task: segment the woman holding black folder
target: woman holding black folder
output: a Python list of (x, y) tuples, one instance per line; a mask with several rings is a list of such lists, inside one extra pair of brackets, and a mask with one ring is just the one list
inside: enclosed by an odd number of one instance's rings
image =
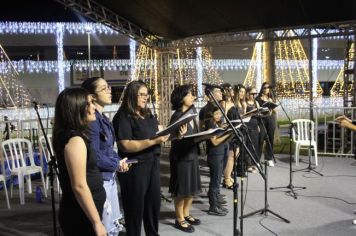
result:
[(117, 140), (118, 148), (121, 156), (126, 156), (130, 160), (137, 159), (138, 163), (132, 165), (129, 171), (118, 175), (121, 188), (122, 198), (127, 236), (141, 236), (142, 219), (143, 221), (146, 235), (155, 236), (159, 235), (158, 232), (160, 205), (161, 201), (160, 196), (160, 175), (159, 170), (160, 144), (168, 140), (168, 136), (163, 136), (155, 137), (158, 130), (158, 122), (147, 107), (148, 91), (146, 84), (143, 81), (139, 80), (130, 82), (127, 86), (124, 95), (122, 104), (113, 119), (113, 123)]
[[(273, 157), (273, 151), (274, 135), (276, 127), (276, 114), (275, 110), (270, 110), (270, 112), (262, 118), (262, 122), (261, 126), (264, 125), (265, 127), (260, 127), (261, 132), (260, 135), (260, 147), (261, 153), (262, 153), (264, 141), (266, 141), (266, 144), (265, 159), (267, 162), (268, 166), (273, 167), (274, 163), (272, 159)], [(259, 106), (263, 107), (263, 105), (267, 102), (274, 102), (272, 98), (271, 86), (266, 82), (264, 82), (258, 95), (255, 100), (259, 103)]]
[[(171, 177), (170, 180), (169, 191), (174, 197), (175, 212), (176, 216), (175, 225), (176, 228), (185, 232), (194, 232), (194, 228), (193, 225), (200, 225), (202, 221), (190, 215), (190, 211), (193, 199), (193, 197), (201, 192), (201, 184), (198, 159), (198, 144), (189, 139), (181, 139), (183, 135), (190, 135), (198, 132), (198, 124), (194, 118), (192, 121), (181, 126), (173, 136), (179, 138), (172, 141), (171, 149), (169, 154), (170, 160)], [(189, 113), (193, 114), (197, 113), (193, 104), (196, 98), (192, 93), (192, 88), (188, 85), (183, 85), (175, 88), (171, 95), (172, 110), (176, 112), (171, 116), (170, 125), (186, 114)]]

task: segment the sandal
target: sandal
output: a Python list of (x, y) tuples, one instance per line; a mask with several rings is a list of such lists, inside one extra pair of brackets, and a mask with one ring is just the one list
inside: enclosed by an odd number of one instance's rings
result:
[[(194, 227), (189, 224), (186, 220), (181, 221), (179, 222), (176, 218), (174, 226), (178, 229), (184, 232), (191, 233), (193, 233), (195, 231)], [(187, 225), (188, 226), (183, 226), (183, 225)]]
[(186, 217), (184, 217), (187, 222), (192, 225), (199, 225), (201, 224), (201, 220), (193, 217), (190, 215)]

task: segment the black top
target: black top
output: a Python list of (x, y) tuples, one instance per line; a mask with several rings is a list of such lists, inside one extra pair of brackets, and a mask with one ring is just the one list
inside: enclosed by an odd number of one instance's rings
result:
[[(117, 112), (113, 119), (113, 124), (117, 140), (139, 140), (150, 139), (156, 136), (156, 132), (158, 131), (158, 121), (151, 113), (148, 117), (144, 118), (135, 117), (127, 114), (121, 111)], [(154, 145), (139, 152), (131, 153), (126, 153), (119, 148), (119, 153), (121, 157), (126, 157), (129, 159), (136, 159), (140, 161), (153, 161), (155, 156), (156, 157), (160, 155), (160, 145)]]
[[(183, 140), (176, 139), (171, 142), (170, 157), (171, 160), (193, 160), (197, 157), (198, 153), (198, 144), (194, 143), (191, 139), (181, 139)], [(187, 131), (185, 135), (189, 135), (194, 134), (198, 132), (198, 128), (197, 124), (196, 119), (193, 119), (192, 121), (188, 123), (187, 127)], [(172, 116), (170, 122), (171, 125), (173, 123), (181, 117), (184, 113), (180, 111), (176, 111)], [(193, 108), (188, 112), (193, 114), (196, 113), (196, 110), (197, 109)], [(174, 135), (174, 136), (178, 135), (179, 131), (179, 129), (176, 130), (176, 135)]]
[(75, 197), (74, 193), (72, 189), (71, 183), (65, 161), (64, 154), (64, 150), (65, 146), (72, 137), (78, 136), (82, 137), (84, 141), (87, 148), (87, 154), (86, 173), (87, 183), (93, 197), (93, 199), (100, 216), (102, 211), (103, 206), (106, 199), (106, 195), (105, 190), (103, 186), (103, 181), (102, 176), (96, 164), (96, 160), (94, 152), (90, 146), (89, 142), (85, 136), (81, 133), (77, 131), (66, 131), (59, 135), (59, 142), (56, 143), (55, 151), (58, 165), (59, 175), (59, 179), (61, 186), (62, 190), (61, 207), (60, 213), (62, 212), (66, 217), (78, 215), (82, 215), (83, 212)]
[[(254, 115), (250, 118), (252, 119), (247, 123), (247, 127), (250, 128), (256, 128), (254, 127), (258, 126), (258, 116)], [(248, 112), (252, 111), (252, 110), (257, 108), (257, 104), (256, 103), (252, 104), (247, 103), (246, 112)]]
[(232, 106), (227, 113), (227, 117), (231, 120), (239, 120), (240, 115), (244, 113), (243, 112), (242, 109), (239, 108), (235, 106)]
[(202, 128), (202, 129), (201, 131), (207, 130), (205, 128), (205, 126), (206, 126), (209, 119), (207, 116), (207, 113), (212, 110), (212, 109), (214, 105), (213, 103), (209, 101), (206, 105), (202, 108), (201, 109), (199, 112), (199, 121)]
[[(208, 156), (220, 155), (224, 155), (225, 153), (225, 142), (222, 143), (216, 146), (214, 146), (210, 140), (210, 139), (206, 141), (207, 147), (207, 152)], [(218, 128), (218, 125), (211, 122), (207, 122), (207, 126), (205, 128), (206, 130), (211, 129)]]

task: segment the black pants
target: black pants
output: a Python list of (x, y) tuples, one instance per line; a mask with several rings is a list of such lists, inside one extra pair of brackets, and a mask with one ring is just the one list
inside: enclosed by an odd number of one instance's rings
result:
[[(276, 127), (276, 118), (275, 114), (273, 114), (270, 116), (264, 117), (262, 120), (267, 132), (267, 135), (262, 125), (260, 128), (261, 128), (260, 143), (261, 153), (262, 155), (263, 145), (264, 141), (266, 141), (266, 147), (265, 156), (265, 160), (272, 160), (273, 156), (273, 151), (274, 135)], [(269, 139), (269, 143), (268, 142)]]
[(147, 236), (155, 236), (159, 235), (158, 232), (159, 217), (161, 201), (160, 196), (160, 184), (159, 161), (158, 157), (151, 161), (142, 162), (135, 164), (133, 164), (128, 172), (119, 174), (119, 179), (121, 187), (122, 199), (127, 235), (130, 236), (141, 236), (141, 225), (143, 220), (145, 232)]
[(207, 160), (209, 166), (210, 172), (210, 179), (208, 197), (209, 195), (209, 202), (210, 206), (215, 206), (217, 202), (216, 203), (216, 198), (220, 191), (220, 185), (222, 176), (223, 168), (223, 162), (224, 154), (220, 154), (222, 155), (208, 155)]

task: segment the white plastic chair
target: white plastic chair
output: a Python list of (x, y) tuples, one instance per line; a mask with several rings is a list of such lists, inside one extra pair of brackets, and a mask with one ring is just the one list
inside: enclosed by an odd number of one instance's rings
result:
[(1, 151), (0, 153), (1, 165), (1, 169), (2, 173), (0, 175), (0, 181), (3, 182), (3, 186), (5, 193), (6, 201), (8, 210), (9, 209), (11, 209), (8, 196), (7, 188), (6, 183), (6, 179), (5, 164), (4, 159)]
[(306, 119), (297, 119), (292, 121), (295, 127), (292, 132), (293, 137), (293, 141), (295, 144), (295, 160), (297, 167), (299, 164), (299, 157), (300, 149), (307, 149), (311, 146), (314, 150), (314, 158), (316, 167), (318, 165), (317, 148), (317, 144), (315, 138), (315, 125), (313, 121)]
[[(2, 142), (2, 147), (4, 156), (6, 160), (11, 174), (11, 179), (14, 176), (18, 176), (19, 187), (20, 199), (20, 204), (25, 204), (24, 191), (24, 179), (26, 178), (28, 186), (28, 192), (32, 194), (31, 179), (31, 174), (40, 173), (43, 186), (44, 192), (45, 197), (47, 197), (47, 192), (45, 186), (45, 182), (42, 167), (35, 165), (34, 158), (32, 143), (26, 139), (19, 138), (17, 139), (10, 139)], [(30, 164), (26, 166), (25, 158), (28, 157)], [(10, 195), (12, 198), (13, 187), (13, 183), (11, 183), (11, 190)]]
[[(50, 152), (51, 151), (52, 154), (54, 154), (53, 148), (52, 145), (52, 136), (51, 134), (47, 134), (48, 140), (49, 142), (49, 149), (48, 148), (46, 142), (45, 138), (44, 136), (40, 136), (39, 139), (40, 148), (41, 158), (41, 164), (43, 168), (43, 156), (46, 162), (48, 164), (48, 160), (50, 157)], [(58, 193), (61, 194), (61, 190), (59, 181), (58, 176), (54, 172), (56, 178), (57, 186)], [(47, 174), (46, 179), (46, 188), (48, 191), (49, 187), (49, 177)], [(47, 164), (48, 167), (49, 169), (49, 167)]]

